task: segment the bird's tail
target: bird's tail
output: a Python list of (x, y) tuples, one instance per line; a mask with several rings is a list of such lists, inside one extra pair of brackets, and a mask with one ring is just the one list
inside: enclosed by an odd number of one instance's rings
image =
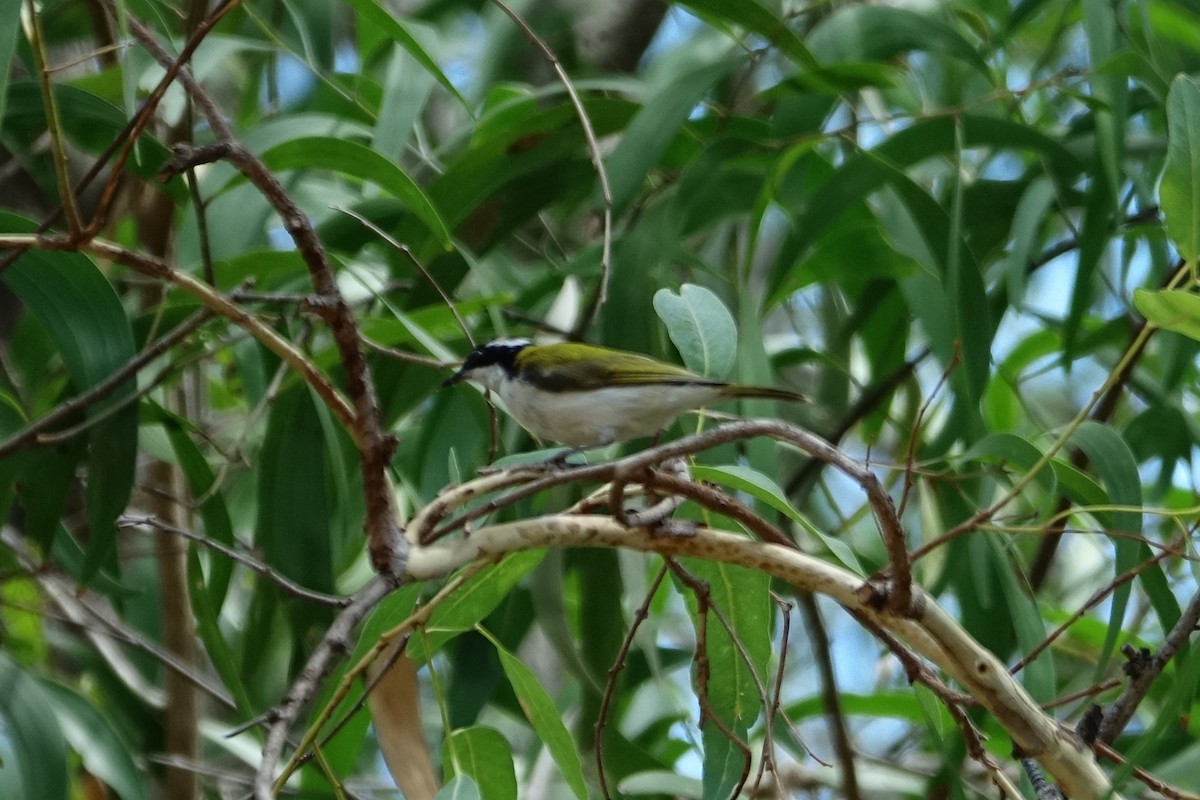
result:
[(811, 399), (804, 395), (799, 393), (777, 388), (734, 384), (730, 384), (723, 389), (722, 394), (729, 397), (774, 399), (783, 401), (805, 403), (811, 403)]

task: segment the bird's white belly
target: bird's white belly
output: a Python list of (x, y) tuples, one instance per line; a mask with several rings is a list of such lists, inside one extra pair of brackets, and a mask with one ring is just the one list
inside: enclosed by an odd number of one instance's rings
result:
[(578, 447), (601, 445), (655, 434), (682, 413), (712, 403), (720, 397), (720, 388), (701, 385), (664, 385), (626, 386), (574, 392), (548, 392), (509, 378), (496, 388), (508, 411), (520, 424), (540, 438)]

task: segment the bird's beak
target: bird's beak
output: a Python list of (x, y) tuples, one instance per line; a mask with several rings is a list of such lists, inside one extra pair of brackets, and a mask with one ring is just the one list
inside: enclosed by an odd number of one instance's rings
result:
[(441, 383), (441, 388), (446, 388), (454, 385), (462, 381), (465, 377), (465, 372), (461, 369), (453, 375)]

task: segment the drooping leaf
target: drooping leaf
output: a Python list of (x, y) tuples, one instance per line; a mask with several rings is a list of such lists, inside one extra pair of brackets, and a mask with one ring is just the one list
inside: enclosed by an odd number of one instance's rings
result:
[(989, 72), (989, 65), (959, 32), (936, 16), (890, 5), (849, 5), (838, 9), (816, 27), (810, 37), (810, 44), (815, 55), (823, 61), (869, 62), (888, 60), (912, 49), (948, 55), (963, 61), (985, 75)]
[(122, 800), (140, 800), (150, 797), (144, 772), (137, 766), (130, 752), (130, 745), (123, 740), (115, 723), (90, 701), (75, 691), (61, 684), (43, 680), (37, 683), (48, 700), (65, 740), (74, 752), (78, 753), (86, 770), (117, 792)]
[[(45, 327), (57, 346), (77, 394), (100, 384), (135, 356), (133, 334), (121, 303), (111, 284), (88, 257), (75, 253), (29, 250), (0, 276)], [(125, 509), (132, 491), (137, 442), (137, 408), (132, 402), (136, 384), (130, 379), (85, 409), (86, 416), (97, 421), (86, 433), (88, 445), (86, 496), (89, 537), (83, 576), (85, 581), (110, 560), (114, 552), (116, 536), (115, 519)], [(0, 212), (0, 229), (27, 232), (35, 226), (13, 215)]]
[[(1119, 574), (1132, 568), (1144, 553), (1144, 546), (1139, 541), (1142, 531), (1141, 521), (1142, 489), (1136, 462), (1127, 444), (1112, 429), (1098, 423), (1087, 421), (1074, 432), (1073, 440), (1086, 454), (1102, 478), (1110, 503), (1124, 507), (1107, 515), (1113, 528), (1113, 545), (1116, 552), (1115, 573)], [(1103, 671), (1122, 631), (1124, 618), (1132, 587), (1127, 581), (1115, 589), (1112, 598), (1109, 632), (1097, 669), (1098, 673)]]
[(4, 120), (5, 105), (8, 92), (8, 81), (11, 74), (10, 63), (14, 53), (17, 39), (21, 29), (20, 25), (22, 0), (0, 0), (0, 120)]
[(376, 0), (349, 0), (349, 4), (354, 8), (361, 20), (384, 32), (406, 51), (456, 99), (465, 108), (470, 109), (470, 105), (438, 65), (436, 61), (422, 46), (403, 21), (392, 14)]
[(4, 720), (8, 740), (15, 757), (16, 765), (4, 764), (5, 769), (15, 769), (20, 775), (24, 796), (41, 800), (65, 800), (68, 796), (67, 748), (50, 699), (35, 678), (0, 651), (0, 718)]
[(803, 41), (774, 11), (760, 0), (743, 0), (737, 3), (727, 3), (722, 0), (682, 0), (679, 4), (708, 17), (724, 20), (758, 34), (781, 50), (801, 66), (812, 68), (817, 67), (817, 61)]
[(1168, 143), (1167, 158), (1159, 188), (1160, 201), (1169, 237), (1184, 259), (1194, 263), (1200, 256), (1200, 132), (1200, 84), (1188, 76), (1179, 75), (1172, 82), (1167, 101)]
[(578, 752), (562, 720), (560, 713), (534, 673), (518, 658), (492, 639), (505, 673), (526, 717), (554, 759), (566, 782), (576, 797), (583, 800), (589, 796)]
[(282, 143), (263, 154), (264, 161), (274, 169), (327, 169), (378, 185), (406, 204), (447, 249), (450, 245), (450, 234), (447, 224), (435, 204), (420, 186), (392, 161), (367, 146), (348, 140), (331, 137), (301, 137)]
[(714, 64), (707, 64), (676, 79), (655, 96), (649, 99), (638, 114), (628, 125), (615, 149), (605, 160), (615, 212), (623, 210), (677, 133), (707, 92), (733, 69), (734, 61), (722, 61)]
[(305, 387), (297, 387), (282, 395), (271, 407), (266, 436), (259, 458), (258, 511), (255, 540), (272, 566), (289, 578), (310, 589), (329, 593), (333, 589), (331, 534), (333, 507), (326, 449), (335, 444), (326, 441), (313, 399)]

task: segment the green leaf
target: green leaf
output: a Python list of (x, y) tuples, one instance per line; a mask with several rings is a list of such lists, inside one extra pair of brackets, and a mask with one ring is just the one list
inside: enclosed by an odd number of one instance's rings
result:
[(204, 645), (206, 655), (224, 684), (232, 693), (239, 712), (252, 717), (255, 709), (233, 653), (226, 640), (219, 621), (219, 611), (209, 588), (210, 580), (207, 584), (194, 545), (189, 547), (187, 569), (190, 599), (196, 622), (197, 633)]
[(401, 20), (394, 16), (376, 0), (348, 0), (349, 5), (354, 8), (360, 19), (360, 24), (365, 22), (383, 32), (407, 52), (454, 97), (470, 114), (471, 106), (440, 68), (434, 58), (429, 55)]
[(911, 50), (945, 54), (961, 60), (985, 75), (990, 74), (989, 66), (970, 43), (953, 28), (935, 16), (893, 6), (875, 5), (849, 5), (834, 11), (815, 28), (809, 38), (811, 48), (820, 61), (874, 62), (887, 61)]
[(545, 745), (558, 766), (565, 780), (577, 798), (586, 800), (588, 793), (579, 755), (562, 720), (562, 716), (534, 673), (519, 659), (507, 650), (489, 634), (483, 632), (493, 644), (500, 658), (502, 666), (523, 711), (539, 738)]
[(0, 0), (0, 121), (4, 120), (5, 105), (8, 92), (8, 79), (11, 74), (10, 63), (15, 52), (17, 39), (21, 29), (21, 10), (22, 0)]
[[(1015, 631), (1020, 652), (1029, 653), (1043, 641), (1046, 635), (1046, 626), (1037, 603), (1019, 583), (1013, 570), (1001, 568), (995, 571), (1002, 592), (1007, 614)], [(1021, 671), (1022, 682), (1033, 698), (1040, 703), (1048, 703), (1057, 696), (1056, 665), (1053, 649), (1047, 649)], [(998, 537), (984, 537), (997, 564), (1004, 564), (1015, 556)]]
[[(748, 755), (737, 747), (727, 734), (709, 720), (704, 726), (702, 732), (703, 753), (702, 800), (726, 800), (732, 797), (748, 766)], [(740, 737), (745, 737), (745, 731), (738, 726), (733, 728), (733, 732)]]
[[(1090, 75), (1091, 95), (1099, 105), (1092, 110), (1096, 136), (1096, 154), (1099, 161), (1095, 184), (1107, 190), (1113, 199), (1123, 177), (1121, 162), (1125, 151), (1126, 127), (1129, 102), (1129, 81), (1123, 75), (1096, 68)], [(1121, 53), (1122, 47), (1120, 27), (1123, 23), (1114, 7), (1105, 0), (1083, 0), (1081, 4), (1083, 15), (1083, 29), (1091, 63), (1097, 66), (1105, 65)]]
[(760, 35), (802, 66), (813, 70), (819, 66), (817, 61), (803, 41), (772, 9), (759, 0), (740, 0), (734, 4), (723, 0), (682, 0), (678, 4), (686, 7), (701, 15), (725, 20)]
[[(956, 152), (960, 148), (984, 148), (996, 151), (1026, 151), (1042, 163), (1052, 179), (1059, 185), (1068, 184), (1084, 171), (1084, 163), (1060, 142), (1030, 127), (999, 118), (965, 114), (955, 119), (940, 117), (919, 120), (894, 134), (874, 148), (849, 157), (818, 186), (797, 199), (803, 204), (794, 210), (793, 232), (782, 246), (768, 281), (768, 307), (785, 301), (792, 281), (799, 281), (792, 274), (810, 248), (834, 222), (851, 209), (857, 207), (876, 191), (891, 184), (913, 204), (912, 190), (902, 185), (914, 183), (903, 170), (930, 158)], [(944, 249), (949, 232), (930, 240)], [(802, 160), (796, 169), (809, 167)]]
[[(151, 401), (146, 401), (146, 416), (156, 416), (161, 422), (175, 454), (177, 463), (186, 478), (192, 497), (204, 499), (199, 505), (200, 516), (204, 524), (204, 532), (207, 537), (230, 547), (235, 543), (232, 524), (222, 492), (212, 491), (215, 475), (207, 460), (190, 435), (193, 426), (185, 419)], [(213, 604), (215, 613), (219, 615), (231, 578), (233, 566), (231, 558), (213, 553), (207, 584), (208, 599)]]
[[(409, 645), (408, 654), (417, 661), (425, 661), (440, 649), (446, 642), (464, 632), (473, 628), (497, 608), (519, 582), (537, 566), (545, 556), (545, 550), (532, 550), (509, 555), (501, 562), (484, 568), (461, 586), (432, 613), (422, 635), (414, 636)], [(369, 622), (364, 631), (364, 640), (374, 631), (381, 632), (387, 628)], [(407, 614), (400, 616), (394, 608), (387, 617), (394, 625), (400, 623)], [(378, 612), (369, 619), (375, 621)]]
[(1031, 182), (1024, 192), (1012, 221), (1012, 242), (1006, 262), (1005, 271), (1010, 305), (1020, 306), (1032, 257), (1041, 240), (1041, 232), (1050, 207), (1056, 198), (1054, 184), (1045, 176), (1039, 176)]
[(653, 299), (654, 308), (666, 326), (669, 335), (689, 369), (702, 375), (718, 378), (726, 377), (734, 366), (737, 350), (737, 332), (732, 314), (716, 294), (704, 287), (685, 283), (676, 294), (664, 288), (655, 293)]
[[(53, 87), (61, 127), (69, 140), (88, 152), (99, 153), (111, 144), (126, 124), (127, 117), (122, 109), (95, 94), (68, 84), (55, 83)], [(46, 132), (47, 126), (40, 85), (34, 81), (18, 81), (10, 84), (6, 112), (2, 127), (32, 141)], [(144, 131), (138, 139), (136, 156), (128, 161), (128, 169), (147, 180), (155, 180), (156, 173), (170, 159), (170, 151), (162, 142)], [(162, 183), (155, 181), (156, 188), (181, 203), (186, 202), (186, 189), (181, 181)]]
[[(12, 749), (25, 797), (40, 800), (65, 800), (68, 796), (67, 750), (62, 731), (57, 721), (51, 700), (35, 679), (6, 655), (0, 651), (0, 720), (4, 722), (5, 736)], [(5, 764), (4, 769), (11, 769), (13, 765)]]
[[(1116, 553), (1115, 574), (1121, 574), (1136, 565), (1145, 551), (1145, 545), (1138, 541), (1142, 534), (1141, 515), (1142, 489), (1136, 461), (1127, 444), (1114, 430), (1098, 423), (1086, 421), (1073, 433), (1072, 440), (1088, 457), (1102, 480), (1111, 504), (1130, 507), (1108, 514), (1114, 531), (1113, 544)], [(1132, 587), (1131, 583), (1125, 582), (1114, 590), (1111, 604), (1109, 633), (1097, 669), (1097, 674), (1102, 674), (1122, 632), (1125, 613)], [(1165, 629), (1171, 625), (1164, 620)]]
[(781, 488), (769, 477), (754, 469), (737, 465), (709, 466), (691, 465), (691, 473), (693, 478), (718, 484), (738, 492), (745, 492), (788, 517), (822, 542), (847, 567), (861, 576), (867, 574), (853, 550), (847, 543), (833, 536), (828, 536), (791, 505)]
[[(13, 481), (23, 471), (21, 456), (11, 456), (0, 459), (0, 519), (7, 519), (15, 495)], [(0, 443), (26, 425), (27, 421), (17, 401), (6, 392), (0, 390)], [(52, 516), (56, 521), (60, 515), (56, 513)]]
[(314, 401), (306, 387), (298, 386), (282, 394), (271, 406), (266, 435), (259, 457), (258, 508), (255, 543), (262, 548), (268, 562), (285, 576), (308, 588), (329, 593), (333, 588), (331, 534), (333, 503), (326, 448), (338, 446), (326, 440)]
[[(485, 568), (464, 584), (431, 615), (423, 642), (429, 653), (436, 652), (444, 643), (458, 634), (474, 627), (495, 610), (519, 582), (532, 572), (545, 556), (545, 550), (533, 550), (509, 555), (502, 562)], [(410, 649), (410, 653), (416, 658), (420, 649)]]
[[(707, 619), (708, 697), (711, 710), (735, 731), (744, 734), (761, 713), (763, 700), (762, 693), (770, 676), (771, 643), (770, 632), (772, 612), (769, 577), (757, 570), (688, 558), (684, 563), (694, 577), (706, 583), (712, 605), (720, 610), (729, 628), (710, 612)], [(697, 626), (701, 624), (697, 600), (692, 591), (685, 587), (689, 609)]]
[(43, 679), (37, 683), (46, 694), (65, 739), (79, 756), (88, 772), (116, 791), (122, 800), (140, 800), (150, 797), (144, 773), (134, 761), (129, 746), (121, 738), (112, 720), (108, 719), (92, 702), (68, 687)]
[[(962, 454), (961, 459), (968, 460), (991, 461), (1010, 464), (1022, 471), (1029, 471), (1043, 456), (1043, 452), (1028, 440), (1014, 434), (1004, 433), (993, 433), (978, 441)], [(1056, 490), (1055, 476), (1053, 470), (1042, 470), (1034, 478), (1034, 483), (1043, 493), (1043, 500), (1048, 500), (1054, 497)]]
[(946, 747), (946, 739), (950, 732), (955, 729), (954, 722), (947, 713), (943, 702), (929, 687), (922, 683), (918, 683), (913, 686), (914, 696), (918, 702), (922, 717), (930, 734), (939, 746)]
[(470, 777), (479, 789), (479, 793), (483, 800), (508, 800), (519, 795), (512, 755), (508, 743), (502, 734), (494, 728), (480, 725), (453, 730), (445, 739), (442, 749), (442, 763), (449, 779), (459, 776)]
[(658, 162), (677, 133), (707, 93), (732, 70), (737, 62), (729, 59), (713, 64), (708, 64), (682, 75), (645, 103), (641, 110), (625, 129), (618, 144), (605, 161), (613, 201), (614, 213), (620, 213), (642, 185), (647, 175)]
[(441, 788), (435, 796), (433, 800), (483, 800), (478, 786), (468, 775), (458, 774), (448, 783)]
[(1134, 293), (1134, 307), (1149, 322), (1157, 326), (1195, 339), (1200, 340), (1200, 296), (1184, 290), (1157, 290), (1137, 289)]
[[(134, 338), (121, 301), (110, 283), (90, 259), (80, 254), (29, 250), (0, 275), (30, 311), (41, 321), (57, 346), (77, 393), (102, 382), (135, 356)], [(114, 555), (116, 536), (115, 520), (128, 504), (133, 484), (137, 444), (137, 406), (130, 402), (136, 388), (134, 380), (128, 380), (107, 396), (86, 408), (87, 417), (98, 420), (86, 435), (88, 444), (86, 499), (89, 530), (88, 549), (82, 578), (86, 581)], [(0, 230), (30, 232), (34, 226), (28, 221), (8, 213), (0, 213)]]
[(447, 225), (438, 209), (418, 184), (393, 162), (379, 153), (357, 142), (333, 137), (315, 136), (292, 139), (272, 148), (263, 154), (263, 160), (274, 170), (326, 169), (378, 185), (401, 201), (427, 226), (444, 248), (449, 249), (451, 245), (451, 236)]

